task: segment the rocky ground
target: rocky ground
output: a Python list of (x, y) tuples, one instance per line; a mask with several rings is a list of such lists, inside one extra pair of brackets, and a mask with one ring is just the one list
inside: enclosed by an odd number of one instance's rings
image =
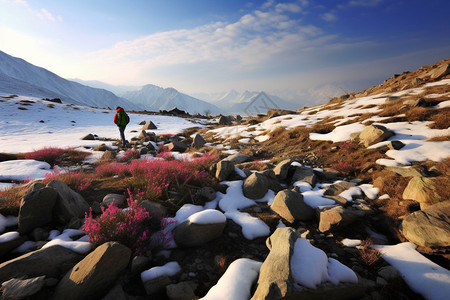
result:
[[(91, 207), (97, 211), (110, 193), (123, 194), (124, 189), (99, 180), (93, 189), (80, 195), (58, 181), (47, 184), (30, 183), (23, 194), (17, 225), (7, 226), (8, 230), (19, 232), (16, 236), (0, 241), (0, 280), (4, 297), (11, 299), (176, 299), (197, 299), (205, 296), (224, 274), (232, 262), (242, 257), (263, 262), (257, 282), (249, 287), (250, 295), (255, 299), (423, 299), (404, 280), (400, 273), (386, 261), (371, 245), (393, 245), (408, 241), (414, 243), (423, 255), (444, 268), (449, 269), (450, 223), (449, 181), (450, 161), (449, 157), (438, 162), (429, 159), (414, 163), (408, 168), (380, 165), (375, 161), (386, 158), (387, 150), (404, 148), (403, 142), (390, 140), (385, 146), (374, 148), (369, 146), (389, 139), (394, 133), (383, 126), (363, 121), (374, 116), (365, 113), (352, 116), (364, 125), (360, 133), (343, 142), (310, 139), (312, 133), (326, 134), (334, 131), (339, 117), (327, 117), (308, 126), (284, 127), (264, 132), (270, 138), (262, 139), (218, 135), (216, 129), (233, 128), (238, 132), (249, 131), (269, 120), (285, 116), (289, 118), (304, 113), (306, 109), (298, 111), (274, 110), (254, 118), (225, 117), (210, 119), (204, 128), (193, 128), (174, 136), (157, 136), (151, 133), (154, 124), (147, 122), (128, 147), (139, 151), (141, 155), (160, 152), (154, 143), (164, 144), (169, 151), (192, 154), (211, 153), (221, 158), (208, 171), (212, 179), (205, 183), (172, 190), (170, 199), (153, 203), (150, 210), (161, 209), (162, 213), (172, 217), (185, 204), (203, 205), (219, 196), (218, 209), (227, 214), (220, 197), (231, 189), (222, 182), (242, 180), (242, 194), (248, 199), (259, 200), (272, 190), (274, 197), (269, 203), (256, 201), (238, 210), (263, 221), (270, 230), (270, 234), (248, 238), (239, 224), (227, 217), (223, 222), (198, 225), (188, 220), (174, 228), (174, 238), (178, 247), (167, 252), (154, 252), (141, 256), (133, 256), (130, 249), (117, 243), (106, 243), (91, 251), (74, 251), (61, 246), (46, 247), (52, 229), (80, 229), (85, 212)], [(293, 278), (290, 262), (296, 241), (303, 238), (325, 253), (327, 258), (335, 258), (354, 272), (358, 280), (337, 283), (322, 282), (315, 289), (306, 287), (299, 289)], [(390, 100), (375, 114), (393, 122), (433, 121), (439, 129), (444, 130), (450, 125), (448, 106), (436, 110), (435, 105), (449, 99), (449, 84), (444, 89), (429, 87), (424, 93), (398, 97), (402, 102)], [(315, 110), (306, 111), (310, 116), (341, 107), (349, 100), (381, 93), (396, 93), (448, 78), (450, 70), (447, 60), (438, 64), (392, 77), (381, 85), (356, 94), (344, 95)], [(159, 276), (144, 282), (140, 279), (142, 271), (176, 261), (181, 268), (172, 274)], [(322, 204), (312, 205), (308, 192), (315, 188), (321, 191), (320, 200), (335, 203), (332, 207)], [(103, 161), (112, 161), (119, 151), (103, 146), (95, 150), (104, 151)], [(10, 252), (26, 241), (34, 241), (33, 246), (25, 255)], [(448, 133), (433, 140), (448, 143)], [(83, 233), (75, 231), (68, 241), (74, 241)], [(14, 155), (2, 154), (2, 160), (15, 159)], [(96, 166), (84, 163), (83, 168), (88, 172)], [(338, 163), (351, 162), (346, 166)]]

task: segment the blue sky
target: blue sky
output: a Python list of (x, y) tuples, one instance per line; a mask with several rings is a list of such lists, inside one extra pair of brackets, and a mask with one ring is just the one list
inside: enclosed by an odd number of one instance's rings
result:
[(149, 0), (143, 1), (89, 0), (0, 0), (0, 50), (52, 71), (63, 77), (102, 81), (113, 84), (132, 85), (154, 84), (164, 87), (173, 87), (186, 93), (219, 92), (230, 90), (265, 90), (293, 100), (309, 97), (327, 97), (347, 91), (360, 90), (379, 83), (393, 74), (414, 69), (450, 57), (450, 24), (448, 20), (449, 0), (319, 0), (265, 1), (219, 0)]

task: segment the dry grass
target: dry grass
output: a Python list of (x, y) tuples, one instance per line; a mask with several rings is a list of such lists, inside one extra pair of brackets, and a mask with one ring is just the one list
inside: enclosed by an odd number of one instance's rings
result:
[(26, 195), (29, 185), (24, 185), (26, 186), (13, 187), (4, 191), (0, 191), (0, 199), (3, 199), (0, 202), (0, 213), (4, 215), (12, 215), (17, 216), (19, 212), (20, 205), (21, 199)]
[(434, 122), (434, 123), (429, 126), (430, 128), (435, 129), (447, 129), (450, 125), (450, 107), (445, 107), (447, 108), (440, 109), (429, 119)]
[(428, 139), (426, 140), (428, 141), (432, 141), (437, 142), (446, 141), (450, 141), (450, 135), (440, 135), (442, 136), (438, 136)]
[(361, 244), (359, 248), (358, 249), (359, 255), (359, 259), (362, 264), (366, 266), (371, 266), (375, 264), (380, 261), (381, 257), (382, 257), (380, 252), (372, 248), (371, 249), (372, 241), (370, 238), (361, 242)]

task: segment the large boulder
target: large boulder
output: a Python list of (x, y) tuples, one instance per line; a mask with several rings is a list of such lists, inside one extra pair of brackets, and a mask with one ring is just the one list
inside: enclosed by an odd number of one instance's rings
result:
[(233, 120), (230, 117), (221, 115), (222, 116), (220, 116), (218, 121), (219, 125), (232, 125)]
[(64, 183), (57, 180), (53, 180), (46, 186), (57, 190), (58, 196), (54, 208), (53, 212), (54, 216), (54, 220), (62, 224), (66, 224), (75, 217), (76, 218), (84, 219), (85, 213), (89, 211), (89, 205), (82, 196), (71, 189)]
[(251, 199), (255, 199), (254, 200), (263, 198), (267, 192), (269, 188), (270, 183), (267, 177), (263, 174), (256, 172), (249, 176), (245, 179), (242, 187), (244, 196)]
[(435, 248), (444, 247), (450, 247), (450, 200), (433, 205), (420, 211), (417, 211), (404, 218), (400, 227), (403, 235), (410, 241), (420, 246)]
[(395, 134), (391, 131), (390, 131), (385, 127), (381, 125), (372, 125), (365, 127), (365, 129), (359, 134), (360, 143), (364, 144), (366, 147), (386, 140)]
[(221, 235), (226, 225), (226, 217), (220, 211), (214, 210), (205, 210), (191, 215), (187, 220), (176, 227), (173, 231), (176, 244), (181, 247), (192, 247), (199, 246), (217, 238)]
[(403, 199), (408, 200), (413, 200), (419, 202), (421, 209), (426, 208), (441, 201), (441, 197), (435, 192), (435, 183), (432, 178), (420, 177), (413, 177), (409, 182), (404, 191), (402, 195)]
[(218, 180), (221, 181), (227, 180), (234, 172), (235, 170), (235, 165), (232, 161), (222, 160), (216, 164), (216, 173), (215, 175)]
[(53, 299), (64, 299), (68, 300), (73, 299), (97, 299), (106, 294), (122, 271), (127, 267), (131, 256), (131, 250), (122, 244), (115, 242), (108, 242), (98, 247), (70, 270), (59, 283), (56, 288)]
[(300, 237), (300, 233), (294, 229), (289, 227), (284, 228), (279, 228), (266, 240), (266, 245), (271, 250), (261, 267), (256, 290), (252, 298), (253, 300), (266, 299), (281, 299), (294, 293), (293, 280), (290, 267), (290, 260), (293, 253), (296, 240)]
[(203, 147), (206, 143), (206, 141), (203, 137), (203, 136), (197, 133), (194, 137), (193, 139), (192, 146), (194, 148), (199, 148)]
[(31, 252), (0, 264), (0, 282), (3, 282), (12, 278), (18, 278), (24, 276), (31, 278), (44, 275), (48, 277), (57, 278), (66, 272), (82, 259), (82, 256), (73, 251), (58, 245), (57, 245)]
[(303, 181), (309, 183), (313, 188), (317, 182), (317, 178), (315, 174), (313, 169), (309, 167), (297, 166), (294, 173), (292, 177), (292, 181), (294, 182), (299, 181)]
[(31, 231), (35, 228), (46, 224), (51, 222), (53, 217), (52, 218), (53, 209), (55, 205), (58, 195), (55, 189), (49, 187), (45, 187), (40, 189), (35, 190), (25, 195), (21, 201), (19, 214), (18, 219), (19, 223), (18, 230), (22, 235)]
[(309, 206), (304, 202), (302, 194), (298, 192), (291, 190), (285, 190), (278, 192), (270, 208), (274, 211), (284, 219), (289, 222), (292, 223), (297, 220), (305, 221), (310, 220), (314, 218), (314, 209)]
[(319, 218), (319, 231), (324, 232), (335, 231), (351, 224), (358, 220), (362, 216), (364, 215), (364, 211), (358, 210), (351, 208), (345, 208), (341, 206), (337, 206), (332, 208), (321, 210)]

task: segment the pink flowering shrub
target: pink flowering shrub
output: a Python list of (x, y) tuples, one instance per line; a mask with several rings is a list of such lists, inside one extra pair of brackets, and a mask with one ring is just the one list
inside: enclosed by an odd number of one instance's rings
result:
[(30, 159), (47, 162), (48, 163), (52, 166), (61, 161), (62, 154), (63, 154), (65, 150), (60, 148), (52, 147), (47, 147), (42, 149), (31, 152), (25, 154), (25, 159)]
[(45, 173), (45, 179), (41, 180), (45, 184), (47, 184), (53, 180), (58, 180), (68, 185), (72, 189), (78, 192), (82, 192), (87, 190), (91, 185), (94, 179), (93, 174), (88, 174), (82, 171), (83, 170), (77, 171), (71, 171), (61, 170), (57, 169), (52, 173)]
[(349, 142), (345, 142), (342, 144), (338, 145), (338, 147), (342, 150), (346, 150), (344, 151), (350, 152), (356, 150), (357, 146), (354, 144)]
[(175, 158), (171, 152), (169, 151), (163, 151), (159, 153), (156, 156), (156, 157), (161, 158), (168, 161), (171, 160), (175, 160)]
[(126, 151), (123, 156), (118, 159), (118, 162), (127, 162), (131, 161), (135, 159), (139, 159), (140, 157), (140, 152), (141, 151), (137, 150), (130, 149)]
[(347, 176), (354, 172), (355, 170), (355, 165), (351, 163), (345, 162), (341, 162), (333, 164), (330, 166), (340, 172), (343, 176)]
[(107, 208), (102, 208), (103, 214), (97, 218), (92, 217), (92, 210), (85, 216), (85, 224), (83, 230), (89, 237), (89, 242), (97, 246), (109, 241), (116, 241), (130, 248), (137, 255), (143, 255), (149, 250), (162, 245), (167, 242), (168, 237), (160, 234), (156, 234), (164, 225), (160, 216), (153, 216), (135, 201), (133, 201), (131, 194), (128, 200), (128, 208), (123, 210), (112, 205)]

